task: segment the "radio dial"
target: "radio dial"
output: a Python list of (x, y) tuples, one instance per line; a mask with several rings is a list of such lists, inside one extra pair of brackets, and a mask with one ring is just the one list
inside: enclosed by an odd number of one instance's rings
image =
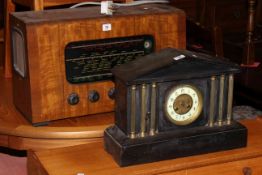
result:
[(94, 90), (93, 90), (89, 92), (88, 98), (90, 102), (97, 102), (99, 100), (100, 96), (98, 92)]
[(147, 49), (151, 49), (152, 47), (152, 41), (150, 40), (146, 40), (144, 43), (144, 48)]
[(110, 99), (115, 99), (115, 88), (110, 88), (108, 92), (108, 95)]
[(73, 105), (75, 105), (79, 103), (79, 98), (78, 94), (74, 93), (73, 93), (69, 95), (67, 100), (68, 102), (68, 104)]

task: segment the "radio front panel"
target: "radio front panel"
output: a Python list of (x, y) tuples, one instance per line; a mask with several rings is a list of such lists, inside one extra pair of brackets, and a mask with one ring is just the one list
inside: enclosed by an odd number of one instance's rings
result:
[(66, 76), (68, 83), (80, 83), (93, 82), (105, 80), (111, 80), (112, 76), (111, 70), (114, 66), (129, 62), (135, 59), (136, 57), (145, 55), (154, 52), (154, 40), (153, 36), (149, 35), (142, 35), (140, 36), (122, 37), (106, 39), (92, 40), (72, 42), (67, 45), (65, 49), (65, 56)]

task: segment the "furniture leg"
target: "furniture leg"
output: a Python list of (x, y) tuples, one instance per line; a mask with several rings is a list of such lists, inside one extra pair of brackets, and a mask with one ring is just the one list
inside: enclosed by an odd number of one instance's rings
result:
[(255, 62), (255, 55), (253, 39), (254, 30), (255, 22), (255, 6), (256, 0), (248, 0), (248, 14), (247, 29), (247, 33), (246, 40), (244, 48), (244, 56), (242, 60), (242, 64), (245, 65), (253, 65)]

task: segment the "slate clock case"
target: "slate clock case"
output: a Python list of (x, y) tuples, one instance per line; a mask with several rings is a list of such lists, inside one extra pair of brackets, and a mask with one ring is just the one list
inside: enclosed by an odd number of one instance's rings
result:
[(207, 55), (192, 52), (185, 50), (180, 50), (168, 48), (156, 53), (152, 54), (123, 65), (115, 67), (112, 71), (115, 77), (116, 93), (115, 125), (106, 129), (104, 137), (106, 151), (110, 153), (120, 166), (124, 166), (192, 155), (242, 147), (246, 146), (247, 138), (247, 129), (237, 122), (232, 119), (232, 108), (233, 94), (234, 74), (239, 72), (239, 67), (222, 59), (213, 58)]

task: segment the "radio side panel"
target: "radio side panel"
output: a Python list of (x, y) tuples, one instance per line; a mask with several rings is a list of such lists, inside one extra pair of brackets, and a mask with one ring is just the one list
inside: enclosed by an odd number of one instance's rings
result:
[(59, 49), (59, 25), (50, 23), (45, 23), (37, 25), (31, 25), (27, 27), (28, 51), (28, 69), (30, 76), (30, 80), (32, 107), (32, 123), (51, 120), (53, 116), (64, 116), (63, 105), (63, 88), (62, 73), (60, 67), (61, 63), (59, 57), (60, 50)]
[(181, 11), (182, 12), (177, 13), (167, 14), (159, 16), (159, 23), (161, 26), (159, 34), (159, 36), (161, 39), (159, 42), (160, 48), (162, 49), (168, 47), (176, 48), (181, 49), (186, 49), (186, 17), (185, 13)]
[[(28, 66), (28, 61), (27, 57), (28, 53), (27, 44), (28, 40), (26, 30), (26, 26), (24, 23), (12, 16), (11, 15), (10, 21), (11, 19), (11, 34), (12, 64), (13, 78), (12, 76), (13, 88), (13, 100), (14, 104), (19, 111), (24, 115), (25, 115), (28, 120), (32, 119), (31, 95), (30, 78)], [(24, 68), (25, 66), (24, 73), (24, 77), (23, 77), (15, 70), (14, 65), (14, 57), (18, 57), (15, 59), (24, 59)], [(24, 58), (21, 58), (22, 54), (18, 52), (20, 51), (14, 51), (16, 46), (17, 45), (23, 45), (24, 51)], [(15, 37), (15, 33), (13, 32), (18, 32), (20, 37), (20, 43), (17, 43), (17, 39)]]

